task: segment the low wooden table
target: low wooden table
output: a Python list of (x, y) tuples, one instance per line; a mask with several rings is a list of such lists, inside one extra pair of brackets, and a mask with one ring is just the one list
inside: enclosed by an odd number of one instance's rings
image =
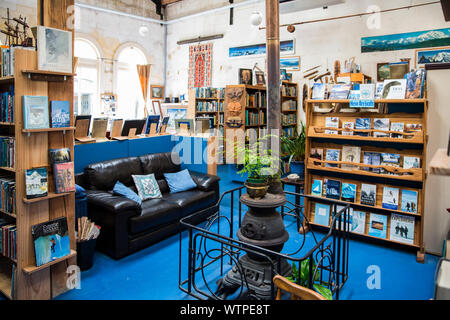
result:
[[(294, 212), (297, 219), (297, 228), (300, 233), (304, 233), (308, 232), (308, 231), (300, 214), (301, 210), (299, 207), (300, 205), (300, 198), (301, 198), (300, 194), (303, 194), (304, 190), (304, 185), (305, 181), (302, 179), (292, 180), (287, 178), (283, 178), (282, 177), (281, 182), (283, 185), (283, 190), (285, 185), (290, 185), (295, 187), (295, 205), (296, 207)], [(303, 227), (303, 229), (300, 228), (300, 223), (302, 223)], [(286, 214), (282, 212), (282, 216), (286, 215)]]

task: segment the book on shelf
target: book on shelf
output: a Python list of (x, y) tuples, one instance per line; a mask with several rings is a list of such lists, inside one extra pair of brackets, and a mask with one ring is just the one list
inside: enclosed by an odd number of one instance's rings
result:
[(342, 191), (341, 198), (343, 201), (352, 202), (352, 203), (355, 202), (356, 196), (356, 191), (357, 187), (356, 184), (354, 184), (343, 182), (342, 185)]
[(61, 148), (57, 149), (49, 149), (49, 154), (50, 164), (52, 165), (56, 163), (69, 162), (71, 161), (70, 149), (68, 148)]
[(65, 256), (70, 255), (71, 252), (70, 247), (70, 243), (67, 220), (67, 218), (65, 217), (60, 218), (32, 226), (31, 231), (35, 251), (36, 265), (38, 267)]
[(403, 159), (403, 168), (406, 169), (419, 169), (420, 167), (420, 158), (418, 157), (408, 156), (404, 156)]
[(10, 259), (17, 260), (17, 250), (16, 241), (17, 229), (16, 225), (9, 222), (3, 219), (0, 219), (0, 254)]
[[(381, 165), (386, 166), (396, 167), (400, 167), (400, 160), (401, 156), (400, 154), (386, 153), (381, 153)], [(379, 172), (382, 173), (392, 175), (396, 175), (383, 169)]]
[[(339, 229), (339, 221), (341, 224), (341, 230), (346, 231), (346, 230), (350, 231), (351, 230), (352, 220), (352, 216), (353, 208), (350, 207), (347, 215), (345, 212), (341, 215), (341, 220), (337, 219), (336, 218), (335, 225), (335, 229)], [(340, 205), (336, 205), (336, 212), (333, 212), (333, 219), (336, 214), (337, 214), (345, 209), (345, 206)]]
[(383, 97), (384, 82), (377, 82), (375, 86), (375, 99), (382, 99)]
[(55, 193), (64, 193), (71, 192), (75, 191), (74, 170), (74, 162), (65, 162), (63, 163), (55, 163), (53, 166), (53, 173), (55, 181)]
[(423, 130), (423, 128), (422, 124), (419, 124), (415, 123), (417, 124), (406, 124), (406, 127), (405, 132), (408, 133), (418, 132)]
[(361, 184), (361, 190), (360, 203), (365, 205), (374, 206), (376, 205), (376, 185), (368, 184), (363, 184), (365, 183)]
[[(395, 122), (391, 123), (391, 131), (400, 132), (404, 132), (404, 123), (393, 123)], [(403, 138), (403, 135), (399, 134), (391, 133), (391, 138)]]
[(338, 200), (340, 199), (341, 191), (341, 181), (329, 179), (325, 179), (326, 181), (326, 198)]
[(416, 191), (411, 190), (407, 190), (403, 189), (401, 193), (401, 211), (406, 212), (413, 213), (417, 213), (418, 203), (418, 192)]
[(314, 223), (319, 224), (317, 225), (329, 226), (330, 222), (330, 205), (321, 204), (319, 203), (315, 203), (315, 208)]
[(386, 187), (386, 186), (383, 188), (383, 192), (382, 207), (386, 209), (394, 210), (398, 210), (399, 208), (399, 190), (398, 188)]
[[(378, 166), (381, 165), (381, 154), (377, 152), (364, 152), (363, 157), (363, 163), (366, 164)], [(381, 173), (381, 168), (374, 168), (364, 167), (363, 170), (376, 173)]]
[(366, 214), (366, 213), (361, 211), (353, 210), (351, 214), (351, 227), (350, 231), (356, 233), (361, 234), (365, 234)]
[[(339, 118), (337, 117), (326, 117), (325, 122), (325, 127), (328, 128), (339, 128)], [(338, 131), (332, 130), (325, 130), (325, 134), (338, 134)]]
[(15, 98), (14, 91), (14, 87), (15, 86), (11, 85), (5, 91), (1, 92), (0, 97), (0, 122), (6, 122), (10, 123), (15, 121), (14, 112), (14, 104)]
[(361, 84), (359, 85), (360, 89), (360, 99), (363, 100), (374, 100), (375, 98), (375, 84)]
[[(369, 118), (356, 118), (355, 123), (355, 129), (358, 130), (367, 130), (371, 129), (371, 119)], [(357, 132), (354, 134), (361, 136), (369, 136), (369, 133), (367, 132)]]
[(323, 184), (322, 180), (314, 179), (313, 182), (311, 189), (311, 192), (313, 196), (316, 196), (321, 197), (322, 195), (322, 184)]
[(390, 240), (392, 240), (404, 243), (410, 244), (414, 244), (415, 219), (414, 217), (397, 214), (391, 214), (390, 227)]
[(23, 117), (24, 129), (42, 129), (49, 128), (49, 118), (48, 97), (44, 96), (23, 96)]
[[(386, 118), (375, 118), (374, 121), (374, 130), (386, 131), (389, 131), (390, 129), (390, 120)], [(373, 137), (387, 137), (390, 135), (389, 134), (376, 131), (374, 131)]]
[(344, 100), (348, 98), (349, 93), (351, 89), (351, 84), (334, 84), (332, 87), (329, 97), (329, 99), (340, 100)]
[(424, 97), (424, 87), (426, 79), (426, 70), (424, 69), (420, 69), (416, 71), (415, 71), (405, 74), (406, 84), (406, 99), (419, 99)]
[(1, 167), (10, 168), (15, 168), (15, 138), (11, 136), (0, 136), (0, 165)]
[(312, 97), (310, 97), (314, 100), (321, 100), (326, 99), (326, 84), (322, 83), (315, 83), (313, 84), (312, 93)]
[(51, 127), (54, 128), (63, 128), (70, 127), (70, 106), (69, 101), (52, 101), (50, 102), (51, 112)]
[[(340, 151), (342, 150), (336, 149), (327, 149), (326, 152), (326, 161), (340, 161)], [(325, 167), (337, 167), (340, 165), (336, 164), (332, 164), (326, 163)]]
[(36, 198), (45, 197), (48, 195), (48, 175), (46, 166), (45, 167), (37, 168), (29, 169), (25, 170), (26, 197), (28, 199), (32, 199)]
[[(321, 148), (311, 148), (310, 154), (310, 158), (315, 159), (322, 161), (323, 159), (323, 151), (325, 151)], [(321, 162), (314, 162), (314, 165), (321, 165)]]
[(360, 100), (361, 96), (360, 90), (351, 90), (349, 94), (349, 95), (348, 99), (351, 100)]
[(406, 91), (406, 79), (391, 79), (387, 80), (384, 80), (382, 99), (405, 99)]
[(16, 184), (15, 179), (6, 174), (0, 177), (0, 190), (1, 194), (0, 203), (0, 209), (3, 211), (8, 213), (12, 215), (16, 215), (15, 207), (16, 209)]
[[(361, 147), (347, 146), (343, 146), (342, 149), (342, 161), (345, 162), (349, 162), (360, 163)], [(342, 163), (341, 168), (347, 170), (351, 170), (358, 169), (358, 167), (353, 165), (343, 164)]]
[(368, 234), (371, 236), (386, 239), (387, 235), (387, 216), (385, 215), (380, 214), (370, 213), (369, 228)]
[[(342, 127), (344, 129), (348, 129), (353, 130), (355, 125), (355, 122), (353, 121), (344, 121)], [(350, 136), (354, 135), (353, 131), (349, 131), (343, 130), (342, 133), (342, 135)]]

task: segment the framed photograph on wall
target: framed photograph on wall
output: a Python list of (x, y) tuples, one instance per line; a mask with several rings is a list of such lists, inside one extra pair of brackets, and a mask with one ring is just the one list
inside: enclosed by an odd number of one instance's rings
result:
[(300, 71), (300, 56), (287, 56), (285, 57), (281, 57), (280, 60), (280, 67), (281, 69), (285, 69), (289, 71)]
[(256, 86), (257, 85), (265, 86), (266, 85), (265, 76), (264, 72), (260, 71), (255, 71)]
[(36, 44), (38, 49), (38, 70), (68, 73), (73, 73), (73, 60), (72, 53), (73, 49), (72, 44), (72, 32), (41, 26), (32, 27), (33, 34), (36, 40)]
[(386, 62), (387, 63), (378, 63), (377, 66), (377, 81), (380, 82), (381, 82), (387, 79), (390, 79), (390, 63)]
[(435, 64), (450, 63), (450, 46), (445, 47), (441, 47), (425, 49), (419, 49), (415, 51), (415, 64), (416, 68), (424, 68), (426, 64), (430, 63)]
[(252, 85), (253, 85), (253, 73), (252, 69), (241, 69), (243, 68), (239, 69), (239, 84)]
[(164, 99), (164, 88), (163, 86), (155, 85), (151, 85), (151, 99)]

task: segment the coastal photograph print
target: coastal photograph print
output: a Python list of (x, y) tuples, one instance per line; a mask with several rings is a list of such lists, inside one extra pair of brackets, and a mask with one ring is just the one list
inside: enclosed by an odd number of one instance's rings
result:
[(286, 57), (281, 57), (280, 60), (280, 67), (281, 69), (285, 69), (289, 71), (300, 71), (300, 56), (288, 56)]

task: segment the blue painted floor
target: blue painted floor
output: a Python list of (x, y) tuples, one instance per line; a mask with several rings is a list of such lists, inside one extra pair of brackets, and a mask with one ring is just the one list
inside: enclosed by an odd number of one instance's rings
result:
[[(57, 299), (76, 300), (80, 299), (87, 300), (97, 299), (104, 300), (115, 299), (124, 300), (133, 299), (170, 300), (191, 299), (178, 288), (179, 270), (179, 235), (176, 235), (126, 258), (116, 261), (100, 253), (96, 253), (94, 265), (92, 269), (82, 273), (81, 290), (73, 290), (62, 295)], [(356, 240), (351, 240), (350, 245), (349, 268), (349, 278), (341, 292), (340, 299), (360, 300), (371, 299), (378, 299), (425, 300), (433, 297), (433, 280), (438, 257), (427, 255), (424, 265), (417, 263), (415, 259), (415, 253), (400, 250)], [(369, 276), (367, 269), (371, 266), (377, 266), (381, 272), (380, 289), (369, 290), (367, 283)], [(223, 165), (219, 170), (222, 191), (239, 186), (228, 180), (228, 171)], [(286, 217), (285, 221), (291, 237), (297, 236), (295, 224), (292, 217)], [(314, 245), (312, 234), (307, 234), (305, 247), (310, 247)], [(182, 241), (184, 253), (187, 245), (186, 231)], [(316, 232), (316, 237), (321, 238), (325, 234)], [(186, 273), (183, 269), (181, 277), (186, 278)], [(186, 259), (184, 254), (183, 259), (184, 266)], [(292, 249), (288, 247), (284, 250)]]

